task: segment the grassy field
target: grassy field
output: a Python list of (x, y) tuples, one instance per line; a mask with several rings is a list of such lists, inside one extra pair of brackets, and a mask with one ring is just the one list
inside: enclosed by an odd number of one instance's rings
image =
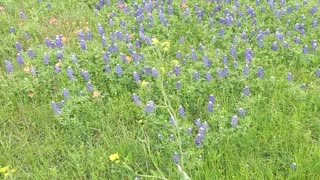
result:
[(318, 24), (320, 1), (312, 0), (287, 1), (213, 0), (124, 1), (106, 0), (95, 1), (75, 0), (34, 0), (30, 1), (0, 0), (0, 9), (0, 179), (210, 179), (320, 179), (320, 50), (318, 46), (320, 31)]

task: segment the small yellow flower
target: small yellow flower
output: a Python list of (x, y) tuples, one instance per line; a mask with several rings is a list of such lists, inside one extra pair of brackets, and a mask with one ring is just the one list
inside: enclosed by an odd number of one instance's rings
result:
[(170, 42), (166, 41), (161, 44), (161, 45), (169, 48), (170, 46)]
[(26, 66), (24, 66), (23, 70), (25, 71), (23, 72), (29, 73), (30, 72), (30, 68), (27, 64)]
[(95, 97), (99, 97), (101, 94), (101, 92), (96, 90), (95, 91), (94, 89), (93, 94), (92, 96)]
[(152, 38), (152, 44), (155, 45), (159, 43), (159, 40), (156, 38)]
[(145, 124), (144, 123), (144, 121), (142, 120), (138, 120), (140, 121), (136, 121), (141, 125)]
[(160, 67), (161, 72), (164, 73), (165, 71), (165, 67)]
[(171, 62), (175, 65), (179, 65), (179, 61), (178, 60), (174, 60)]
[(147, 81), (143, 80), (140, 85), (141, 87), (142, 88), (146, 88), (149, 83)]
[(163, 51), (167, 51), (165, 52), (169, 51), (169, 48), (168, 47), (164, 47), (163, 50)]
[(7, 177), (11, 174), (9, 173), (5, 173), (4, 176)]
[(120, 158), (118, 153), (113, 153), (115, 154), (111, 154), (109, 157), (109, 159), (113, 162), (117, 160), (119, 160), (119, 158)]
[(6, 166), (2, 168), (0, 168), (0, 173), (6, 173), (8, 171), (9, 167), (10, 166)]

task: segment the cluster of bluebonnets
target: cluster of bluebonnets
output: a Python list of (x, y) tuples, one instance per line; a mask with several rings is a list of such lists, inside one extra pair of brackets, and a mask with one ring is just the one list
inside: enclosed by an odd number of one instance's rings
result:
[[(77, 38), (78, 46), (73, 48), (80, 49), (79, 54), (64, 51), (63, 35), (58, 35), (52, 39), (47, 36), (43, 41), (47, 49), (55, 50), (55, 60), (46, 52), (37, 55), (32, 48), (23, 47), (20, 42), (15, 42), (17, 66), (26, 66), (25, 61), (42, 59), (43, 63), (31, 63), (29, 70), (33, 76), (37, 76), (42, 72), (37, 70), (37, 66), (46, 66), (58, 74), (64, 73), (70, 81), (74, 81), (78, 78), (84, 79), (87, 92), (93, 92), (95, 88), (91, 74), (84, 66), (81, 70), (77, 65), (81, 55), (91, 50), (87, 45), (93, 41), (102, 49), (100, 60), (104, 62), (104, 73), (112, 73), (119, 77), (130, 75), (135, 83), (142, 84), (143, 77), (150, 76), (157, 78), (164, 74), (177, 77), (185, 76), (184, 65), (202, 61), (202, 68), (209, 70), (204, 73), (200, 69), (192, 71), (191, 76), (194, 81), (210, 81), (214, 78), (222, 79), (229, 76), (232, 71), (238, 71), (240, 66), (242, 77), (248, 77), (254, 67), (256, 51), (267, 49), (270, 53), (289, 49), (293, 46), (300, 47), (301, 57), (308, 54), (315, 55), (319, 53), (316, 36), (311, 34), (319, 31), (318, 20), (320, 1), (312, 5), (306, 0), (293, 2), (282, 0), (277, 1), (271, 0), (263, 1), (257, 0), (253, 3), (244, 4), (238, 0), (206, 0), (202, 2), (188, 4), (187, 0), (181, 0), (180, 2), (143, 0), (140, 4), (133, 0), (130, 4), (120, 0), (114, 4), (109, 0), (100, 0), (92, 12), (98, 14), (106, 6), (113, 6), (117, 8), (109, 14), (107, 21), (96, 24), (96, 28), (84, 30), (80, 29), (77, 32)], [(189, 28), (193, 28), (192, 23), (200, 24), (207, 28), (206, 30), (215, 29), (209, 33), (214, 33), (211, 42), (216, 42), (218, 38), (232, 37), (224, 40), (231, 42), (227, 49), (215, 57), (206, 53), (216, 50), (206, 50), (206, 44), (195, 44), (187, 50), (172, 52), (169, 58), (176, 59), (180, 62), (173, 65), (172, 69), (161, 74), (160, 68), (162, 64), (156, 65), (149, 63), (150, 59), (145, 58), (144, 48), (153, 46), (160, 49), (160, 46), (152, 41), (162, 35), (150, 34), (155, 26), (162, 26), (166, 28), (174, 28), (175, 24), (171, 24), (175, 18)], [(287, 16), (308, 7), (308, 14), (302, 15), (296, 19), (287, 19), (286, 25), (281, 28), (273, 27), (262, 29), (259, 25), (264, 20), (260, 18), (262, 12), (268, 12), (273, 19), (278, 19), (280, 23)], [(207, 122), (196, 118), (195, 123), (196, 132), (194, 139), (195, 146), (201, 146), (209, 126)], [(137, 93), (133, 92), (131, 100), (148, 114), (155, 112), (156, 102), (152, 100), (143, 103)], [(61, 93), (65, 99), (58, 102), (51, 101), (52, 110), (58, 115), (62, 113), (65, 102), (70, 96), (74, 96), (67, 88), (63, 88)], [(246, 110), (239, 106), (238, 113), (230, 117), (230, 128), (237, 128), (240, 118), (246, 115)], [(207, 112), (213, 113), (215, 105), (215, 95), (208, 93)], [(182, 32), (175, 41), (170, 43), (185, 49), (186, 38)], [(252, 28), (252, 33), (247, 29), (238, 34), (226, 35), (232, 27), (240, 29), (244, 26), (248, 27), (248, 23)], [(262, 63), (255, 68), (256, 78), (263, 79), (266, 74)], [(15, 65), (8, 59), (4, 63), (7, 72), (13, 75)], [(185, 118), (187, 109), (182, 106), (176, 107), (179, 118)], [(63, 70), (60, 63), (67, 60), (66, 56), (72, 60), (72, 64)], [(132, 63), (138, 67), (131, 72), (126, 72), (124, 65)], [(242, 93), (244, 97), (251, 95), (249, 86), (244, 86)], [(175, 89), (181, 89), (184, 81), (178, 80), (175, 84)], [(287, 82), (293, 81), (294, 74), (287, 72)], [(179, 154), (175, 152), (173, 159), (174, 163), (179, 163)], [(320, 71), (317, 66), (313, 73), (315, 77), (320, 77)], [(22, 21), (28, 17), (21, 11), (19, 14)], [(9, 33), (15, 33), (16, 29), (10, 26)], [(193, 128), (189, 127), (185, 132), (191, 134)], [(170, 123), (174, 125), (176, 120), (171, 116)], [(307, 88), (306, 84), (301, 82), (300, 88)], [(107, 26), (113, 27), (114, 31), (106, 30)], [(136, 39), (131, 38), (133, 33), (138, 34)], [(142, 63), (147, 65), (142, 68), (138, 65)], [(150, 88), (150, 82), (146, 82), (146, 87)], [(123, 20), (129, 18), (119, 18), (119, 16), (132, 18), (128, 20)], [(81, 96), (84, 92), (80, 91), (77, 95)], [(81, 74), (75, 74), (75, 69)], [(217, 66), (216, 59), (220, 61)], [(27, 33), (24, 38), (29, 38)], [(164, 138), (160, 134), (158, 138)], [(47, 8), (52, 7), (48, 4)], [(161, 57), (153, 57), (156, 59)]]

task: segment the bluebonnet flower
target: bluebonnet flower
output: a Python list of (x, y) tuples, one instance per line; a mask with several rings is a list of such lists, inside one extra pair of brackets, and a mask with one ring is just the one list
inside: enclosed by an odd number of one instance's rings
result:
[(30, 66), (30, 70), (31, 74), (35, 76), (36, 74), (36, 68), (34, 66)]
[(315, 73), (317, 77), (320, 77), (320, 69), (317, 69)]
[(169, 138), (172, 142), (174, 140), (174, 136), (175, 135), (171, 134), (170, 133)]
[(290, 71), (287, 75), (287, 79), (290, 83), (292, 80), (292, 73)]
[(228, 61), (227, 55), (224, 55), (222, 59), (223, 64), (226, 65), (227, 65)]
[(303, 89), (307, 88), (307, 85), (304, 83), (303, 82), (300, 86), (301, 89)]
[(63, 59), (63, 55), (62, 51), (57, 51), (56, 56), (58, 60), (62, 60)]
[(87, 34), (87, 39), (91, 41), (92, 39), (93, 41), (93, 35), (90, 29), (88, 29), (86, 30)]
[(19, 52), (22, 51), (22, 47), (20, 43), (18, 42), (16, 42), (15, 46), (17, 51)]
[(100, 23), (99, 22), (97, 26), (100, 36), (104, 36), (105, 34), (105, 33), (104, 29)]
[(195, 51), (192, 47), (191, 52), (191, 54), (192, 60), (196, 60), (197, 58), (197, 56)]
[(249, 48), (245, 50), (245, 59), (246, 63), (250, 63), (253, 57), (253, 52), (251, 48)]
[(232, 117), (230, 122), (231, 126), (236, 127), (238, 124), (238, 117), (235, 115)]
[(103, 36), (102, 35), (101, 40), (102, 47), (106, 47), (107, 45), (107, 41), (105, 36)]
[(156, 78), (159, 76), (157, 69), (153, 67), (151, 71), (152, 71), (153, 76)]
[(208, 71), (205, 76), (206, 81), (210, 81), (211, 79), (211, 73)]
[(140, 99), (139, 101), (139, 96), (135, 93), (133, 93), (132, 98), (133, 102), (138, 106), (142, 105), (141, 104)]
[(45, 39), (45, 43), (48, 48), (54, 48), (54, 45), (52, 41), (47, 37)]
[[(60, 49), (62, 49), (63, 48), (62, 37), (61, 37), (58, 35), (57, 34), (55, 41), (56, 46)], [(46, 43), (49, 48), (49, 46), (52, 48), (54, 47), (53, 43), (51, 41), (50, 45), (48, 46), (47, 41)]]
[(64, 88), (62, 94), (64, 97), (64, 98), (68, 99), (70, 96), (69, 90)]
[(176, 76), (179, 76), (180, 74), (180, 67), (178, 65), (174, 65), (174, 72)]
[(176, 53), (176, 57), (177, 59), (181, 59), (181, 53), (179, 49)]
[(13, 71), (13, 67), (11, 61), (7, 60), (5, 60), (5, 66), (8, 73), (12, 73)]
[(283, 48), (288, 48), (288, 43), (289, 42), (285, 41), (283, 43)]
[(317, 47), (317, 40), (312, 40), (312, 47), (313, 51), (316, 51)]
[(117, 75), (120, 76), (122, 75), (123, 71), (122, 67), (118, 64), (117, 64), (115, 68), (116, 72)]
[(198, 119), (196, 119), (195, 124), (197, 128), (200, 128), (202, 125), (201, 121), (198, 117)]
[(219, 36), (222, 38), (224, 35), (224, 29), (222, 27), (219, 31)]
[(104, 71), (105, 69), (106, 74), (107, 73), (111, 72), (111, 69), (109, 65), (106, 65)]
[(238, 114), (241, 116), (245, 116), (246, 112), (243, 108), (239, 107), (241, 108), (238, 108)]
[(44, 53), (43, 58), (44, 63), (47, 65), (48, 65), (50, 60), (48, 55), (46, 54), (48, 53)]
[(163, 139), (165, 137), (160, 133), (157, 135), (159, 139)]
[(15, 32), (15, 28), (11, 26), (9, 29), (10, 34), (11, 33), (14, 33)]
[(85, 40), (80, 40), (80, 47), (82, 51), (85, 51), (86, 49), (86, 44)]
[(75, 54), (72, 54), (71, 57), (72, 62), (75, 64), (77, 64), (77, 58)]
[(315, 28), (318, 26), (318, 18), (314, 18), (312, 23), (312, 27)]
[(155, 103), (154, 102), (150, 100), (150, 102), (149, 100), (145, 107), (145, 110), (147, 114), (151, 113), (154, 109), (155, 107)]
[(103, 60), (107, 63), (111, 62), (110, 61), (110, 53), (108, 52), (104, 52), (102, 55)]
[(79, 29), (77, 33), (79, 40), (82, 41), (82, 40), (85, 41), (86, 39), (85, 35), (82, 30), (83, 29)]
[(296, 44), (299, 44), (301, 41), (299, 37), (295, 36), (294, 35), (293, 40)]
[(181, 44), (184, 43), (184, 37), (182, 35), (179, 39), (179, 41)]
[(75, 78), (73, 74), (73, 71), (71, 67), (69, 67), (71, 66), (67, 67), (67, 75), (70, 80), (74, 80)]
[(146, 66), (145, 69), (145, 73), (148, 75), (152, 74), (151, 68), (148, 66)]
[(178, 165), (179, 163), (180, 158), (178, 153), (176, 151), (173, 155), (172, 160), (174, 163)]
[(183, 107), (180, 105), (178, 109), (179, 115), (184, 118), (185, 117), (186, 117), (185, 111)]
[(25, 20), (26, 17), (24, 13), (21, 11), (19, 14), (21, 19), (24, 20)]
[(277, 42), (275, 40), (272, 44), (271, 50), (272, 49), (273, 51), (277, 51), (278, 47)]
[(296, 170), (297, 169), (297, 165), (294, 161), (290, 166), (293, 170)]
[(208, 102), (209, 101), (213, 103), (215, 102), (215, 98), (213, 94), (210, 94), (208, 98)]
[(137, 72), (133, 72), (133, 77), (134, 81), (139, 82), (140, 81), (140, 77), (138, 73)]
[(91, 82), (89, 82), (91, 81), (87, 82), (86, 87), (89, 92), (93, 91), (93, 86)]
[(16, 59), (19, 65), (24, 65), (24, 63), (22, 55), (19, 53), (18, 53), (16, 57)]
[(249, 70), (250, 68), (248, 64), (246, 64), (243, 69), (243, 75), (247, 77), (249, 73)]
[(229, 74), (229, 70), (227, 66), (225, 66), (222, 72), (223, 77), (224, 76), (228, 76)]
[(262, 67), (260, 67), (262, 66), (258, 67), (257, 74), (258, 78), (263, 78), (264, 74), (264, 71)]
[(250, 95), (250, 91), (248, 86), (245, 86), (243, 90), (243, 92), (245, 96), (249, 96)]
[(194, 80), (198, 80), (199, 78), (199, 73), (197, 71), (193, 73), (193, 78)]
[(203, 58), (203, 62), (206, 67), (210, 67), (212, 64), (212, 62), (206, 54), (204, 54)]
[(85, 79), (87, 81), (91, 80), (90, 79), (90, 75), (91, 76), (89, 72), (85, 70), (83, 70), (82, 69), (81, 74)]
[(202, 143), (203, 137), (204, 139), (204, 134), (198, 133), (196, 136), (195, 140), (195, 144), (196, 146), (200, 146)]
[(51, 103), (52, 108), (55, 113), (59, 115), (60, 113), (61, 115), (61, 111), (59, 105), (53, 101)]
[(192, 128), (190, 127), (186, 129), (186, 131), (189, 135), (190, 134), (192, 133)]
[(213, 112), (213, 102), (211, 101), (209, 101), (207, 107), (207, 111), (209, 112)]
[(303, 54), (307, 54), (308, 52), (308, 45), (304, 45), (302, 49), (302, 52)]
[(179, 81), (177, 81), (176, 86), (177, 89), (181, 89), (181, 82)]
[(51, 3), (49, 2), (47, 3), (46, 4), (46, 8), (49, 9), (51, 8)]
[(223, 76), (223, 72), (218, 66), (216, 73), (217, 71), (217, 74), (218, 78), (222, 78)]
[(173, 117), (171, 117), (170, 116), (169, 121), (171, 125), (175, 125), (175, 121)]
[(35, 54), (33, 50), (31, 49), (29, 49), (28, 52), (29, 57), (34, 58), (35, 56)]
[(236, 68), (238, 67), (238, 65), (237, 61), (234, 60), (233, 63), (233, 67)]

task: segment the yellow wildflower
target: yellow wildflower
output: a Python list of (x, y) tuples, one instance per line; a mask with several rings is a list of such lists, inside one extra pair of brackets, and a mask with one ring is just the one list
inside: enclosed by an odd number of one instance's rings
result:
[(10, 166), (6, 166), (2, 168), (0, 168), (0, 173), (6, 173), (8, 171), (9, 167)]
[(9, 173), (5, 173), (4, 176), (7, 177), (11, 174)]
[(165, 52), (169, 51), (169, 48), (168, 47), (164, 47), (163, 50), (163, 51), (167, 51)]
[(146, 88), (148, 84), (148, 82), (147, 81), (143, 80), (140, 85), (141, 87), (142, 88)]
[(166, 41), (161, 44), (161, 45), (169, 48), (170, 46), (170, 42)]
[(136, 121), (140, 124), (143, 125), (144, 123), (144, 121), (142, 120), (138, 120), (140, 121)]
[(95, 97), (99, 97), (101, 94), (101, 92), (96, 90), (95, 91), (94, 89), (93, 94), (92, 96)]
[(165, 71), (165, 67), (160, 67), (161, 72), (164, 73)]
[(118, 153), (113, 153), (115, 154), (111, 154), (109, 157), (109, 159), (113, 162), (117, 160), (119, 160), (119, 158), (120, 158)]
[(159, 43), (159, 40), (156, 38), (152, 38), (152, 44), (155, 45)]
[(179, 65), (179, 61), (178, 60), (174, 60), (171, 62), (175, 65)]

